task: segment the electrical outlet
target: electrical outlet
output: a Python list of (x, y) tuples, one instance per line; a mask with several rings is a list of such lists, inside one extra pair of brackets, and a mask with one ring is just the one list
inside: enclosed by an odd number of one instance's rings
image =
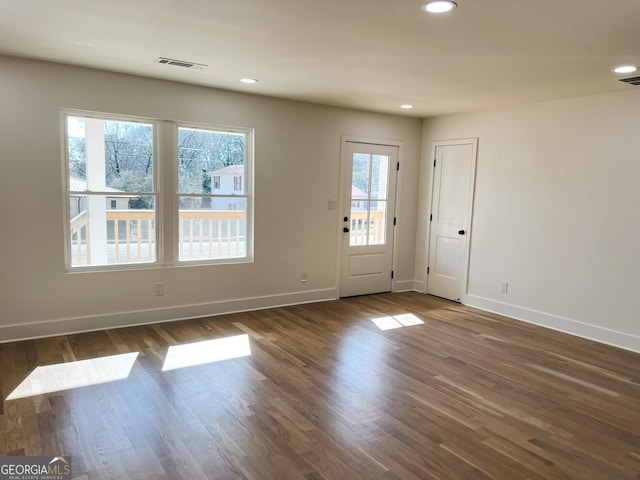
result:
[(164, 296), (165, 291), (165, 287), (164, 283), (156, 283), (154, 287), (154, 290), (155, 296)]
[(308, 273), (305, 271), (301, 272), (300, 273), (300, 283), (307, 283), (308, 279)]
[(503, 293), (508, 293), (508, 287), (509, 285), (507, 281), (503, 281), (502, 283), (501, 281), (500, 292)]

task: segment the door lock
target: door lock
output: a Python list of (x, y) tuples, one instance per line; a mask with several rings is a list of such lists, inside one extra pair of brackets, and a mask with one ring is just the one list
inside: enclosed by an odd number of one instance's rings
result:
[(465, 230), (459, 230), (458, 233), (460, 235), (465, 235), (466, 231), (465, 233)]
[(343, 230), (344, 233), (348, 233), (350, 231), (348, 227), (344, 227)]

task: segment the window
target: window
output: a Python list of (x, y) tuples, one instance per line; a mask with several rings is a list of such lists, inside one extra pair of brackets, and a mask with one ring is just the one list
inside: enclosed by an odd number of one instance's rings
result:
[(362, 153), (354, 153), (352, 167), (351, 208), (351, 224), (350, 245), (379, 245), (385, 243), (387, 211), (388, 205), (388, 180), (389, 156), (376, 154)]
[[(148, 122), (113, 118), (98, 118), (86, 116), (66, 116), (67, 177), (69, 218), (68, 264), (73, 267), (85, 265), (90, 266), (156, 262), (156, 215), (157, 193), (154, 186), (154, 126)], [(118, 204), (129, 205), (126, 209), (115, 209)]]
[[(252, 178), (253, 152), (252, 130), (246, 129), (185, 125), (169, 121), (156, 121), (103, 114), (64, 113), (67, 189), (65, 195), (69, 214), (66, 229), (66, 255), (68, 269), (111, 269), (129, 265), (158, 264), (158, 243), (163, 242), (163, 264), (191, 263), (223, 263), (251, 261), (253, 248), (252, 230), (253, 188)], [(172, 126), (176, 133), (177, 151), (162, 151), (157, 146), (156, 136), (160, 125), (167, 133)], [(157, 186), (168, 184), (159, 175), (164, 171), (172, 177), (177, 170), (177, 188), (162, 190)], [(175, 231), (162, 230), (162, 218), (170, 225), (171, 205), (177, 205)], [(169, 210), (159, 211), (160, 204)]]
[(249, 171), (249, 131), (244, 131), (198, 128), (183, 126), (178, 128), (178, 181), (179, 229), (178, 259), (181, 261), (247, 259), (251, 242), (251, 224), (248, 220), (251, 207), (251, 192), (243, 190), (242, 177), (246, 178)]

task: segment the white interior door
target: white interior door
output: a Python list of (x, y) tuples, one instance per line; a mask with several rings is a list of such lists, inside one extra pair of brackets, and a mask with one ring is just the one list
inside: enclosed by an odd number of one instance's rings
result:
[(430, 232), (428, 277), (427, 282), (427, 293), (459, 302), (466, 289), (466, 281), (468, 265), (469, 242), (474, 182), (477, 139), (472, 140), (462, 140), (458, 143), (448, 142), (438, 142), (435, 147)]
[(340, 291), (340, 297), (386, 292), (392, 288), (395, 197), (399, 147), (345, 141), (343, 144), (341, 172), (341, 208), (342, 216), (340, 224), (342, 239), (342, 249)]

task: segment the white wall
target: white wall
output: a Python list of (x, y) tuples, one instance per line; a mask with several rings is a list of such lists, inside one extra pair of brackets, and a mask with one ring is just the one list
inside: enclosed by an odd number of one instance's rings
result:
[[(413, 286), (417, 196), (421, 120), (321, 106), (87, 69), (0, 56), (0, 244), (0, 341), (4, 340), (201, 315), (337, 297), (338, 211), (327, 209), (327, 200), (338, 198), (340, 136), (345, 135), (404, 141), (405, 153), (400, 176), (396, 287)], [(60, 111), (62, 107), (167, 119), (255, 128), (255, 264), (161, 268), (121, 272), (65, 273)], [(156, 282), (165, 282), (166, 296), (156, 298), (153, 287)], [(307, 270), (309, 282), (301, 285), (298, 274)]]
[[(416, 259), (416, 285), (423, 290), (426, 277), (428, 224), (432, 168), (432, 141), (472, 137), (479, 137), (474, 215), (471, 233), (471, 251), (468, 294), (463, 298), (465, 303), (630, 349), (640, 351), (640, 88), (630, 87), (627, 92), (572, 99), (486, 112), (440, 117), (424, 121)], [(499, 293), (500, 281), (509, 281), (509, 293)]]

